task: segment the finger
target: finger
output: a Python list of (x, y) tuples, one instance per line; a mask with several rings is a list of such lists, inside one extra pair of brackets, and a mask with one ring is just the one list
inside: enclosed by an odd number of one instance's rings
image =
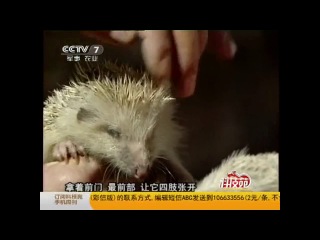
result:
[(200, 56), (199, 36), (198, 31), (175, 30), (173, 33), (173, 37), (175, 45), (176, 51), (177, 62), (180, 72), (180, 77), (177, 83), (177, 95), (180, 97), (186, 97), (190, 96), (194, 93), (198, 68), (198, 63)]
[(200, 30), (199, 33), (199, 46), (200, 54), (202, 54), (206, 47), (208, 40), (208, 31), (206, 30)]
[(169, 80), (171, 75), (171, 53), (172, 47), (170, 33), (169, 31), (159, 30), (157, 31), (140, 31), (139, 35), (142, 40), (142, 53), (144, 60), (146, 66), (149, 72), (159, 81)]
[(209, 31), (208, 48), (207, 46), (208, 51), (214, 52), (219, 58), (229, 60), (227, 59), (231, 59), (234, 57), (237, 50), (237, 46), (234, 41), (231, 35), (228, 31)]
[(102, 43), (107, 44), (119, 45), (120, 43), (112, 38), (110, 35), (110, 31), (82, 31), (81, 33), (86, 36), (94, 39)]
[(136, 31), (111, 31), (110, 34), (111, 38), (123, 44), (128, 44), (133, 43), (136, 38), (138, 34), (138, 32)]
[(133, 43), (137, 36), (137, 31), (82, 31), (82, 34), (95, 39), (103, 43), (113, 44), (117, 45), (122, 44), (128, 44)]

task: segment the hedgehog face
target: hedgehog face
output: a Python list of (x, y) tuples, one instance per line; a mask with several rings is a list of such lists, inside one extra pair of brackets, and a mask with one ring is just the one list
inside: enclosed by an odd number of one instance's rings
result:
[(172, 148), (175, 143), (175, 125), (172, 119), (173, 104), (164, 104), (160, 106), (148, 105), (133, 108), (127, 107), (120, 107), (113, 104), (103, 106), (110, 111), (100, 111), (97, 108), (93, 109), (80, 108), (77, 114), (78, 123), (82, 125), (81, 129), (89, 128), (83, 132), (90, 132), (90, 136), (86, 136), (85, 140), (86, 144), (85, 148), (96, 155), (103, 160), (109, 162), (116, 168), (129, 177), (134, 177), (140, 180), (144, 180), (147, 176), (152, 165), (155, 159), (161, 155), (163, 156), (167, 150)]
[[(86, 71), (80, 66), (69, 86), (65, 86), (62, 90), (57, 90), (46, 102), (44, 113), (44, 126), (48, 137), (46, 141), (53, 142), (71, 138), (74, 143), (82, 146), (88, 154), (95, 158), (111, 164), (110, 169), (117, 174), (120, 170), (128, 176), (135, 176), (141, 179), (152, 165), (155, 159), (159, 157), (174, 161), (179, 160), (175, 152), (175, 148), (179, 142), (181, 130), (172, 120), (174, 106), (171, 95), (170, 81), (157, 82), (152, 80), (148, 73), (134, 70), (127, 66), (117, 66), (117, 64), (104, 63), (96, 68), (89, 67)], [(97, 74), (94, 69), (98, 69)], [(52, 129), (56, 134), (52, 134)]]

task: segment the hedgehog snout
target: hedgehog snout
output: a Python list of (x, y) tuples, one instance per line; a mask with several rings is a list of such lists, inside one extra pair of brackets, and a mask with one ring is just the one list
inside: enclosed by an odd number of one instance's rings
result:
[(140, 165), (136, 167), (135, 168), (135, 172), (134, 176), (136, 179), (143, 180), (147, 178), (148, 177), (149, 169), (150, 169), (149, 165), (143, 165), (145, 166)]
[(139, 142), (132, 142), (128, 144), (128, 148), (130, 152), (132, 161), (133, 161), (133, 169), (134, 177), (140, 180), (142, 180), (146, 178), (148, 174), (150, 167), (150, 162), (147, 155), (147, 152), (143, 144)]

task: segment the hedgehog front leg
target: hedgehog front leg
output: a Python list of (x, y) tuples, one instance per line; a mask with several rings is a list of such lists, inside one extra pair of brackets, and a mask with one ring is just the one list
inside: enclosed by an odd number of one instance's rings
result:
[(67, 163), (68, 163), (70, 158), (72, 158), (78, 161), (79, 163), (80, 156), (86, 156), (85, 151), (83, 147), (76, 144), (69, 140), (70, 141), (64, 141), (55, 145), (53, 149), (53, 156), (56, 160), (60, 161), (64, 161)]

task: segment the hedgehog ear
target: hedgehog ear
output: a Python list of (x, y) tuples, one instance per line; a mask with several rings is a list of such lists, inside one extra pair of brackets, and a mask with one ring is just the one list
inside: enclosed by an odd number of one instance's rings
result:
[(86, 122), (93, 119), (97, 117), (97, 115), (91, 111), (84, 108), (80, 108), (77, 114), (77, 120), (80, 122)]

